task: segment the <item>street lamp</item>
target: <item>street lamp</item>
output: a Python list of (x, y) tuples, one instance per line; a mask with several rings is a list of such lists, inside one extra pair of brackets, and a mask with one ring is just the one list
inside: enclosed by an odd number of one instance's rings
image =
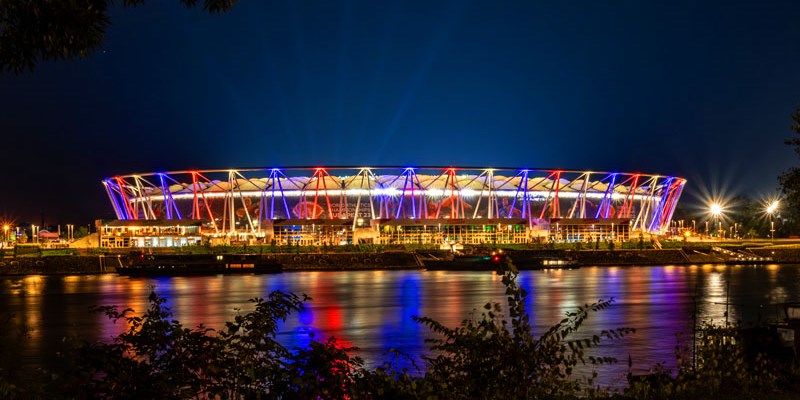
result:
[(8, 232), (10, 228), (8, 224), (5, 224), (3, 227), (4, 234), (3, 237), (3, 242), (1, 247), (5, 247), (8, 243), (9, 242), (8, 237)]
[(710, 212), (714, 218), (715, 222), (715, 228), (717, 231), (719, 237), (720, 234), (719, 217), (722, 212), (722, 206), (718, 203), (712, 203), (710, 206)]
[(779, 205), (779, 203), (776, 199), (775, 201), (773, 201), (767, 206), (766, 211), (770, 218), (771, 229), (770, 230), (771, 236), (771, 240), (774, 240), (774, 224), (773, 215), (777, 209)]

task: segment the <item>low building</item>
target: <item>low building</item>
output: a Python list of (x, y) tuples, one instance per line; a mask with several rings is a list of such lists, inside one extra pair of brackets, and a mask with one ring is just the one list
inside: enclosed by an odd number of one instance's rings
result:
[(264, 221), (256, 230), (240, 232), (236, 235), (228, 235), (204, 224), (201, 220), (131, 220), (97, 221), (100, 247), (117, 248), (176, 247), (201, 245), (262, 244), (317, 246), (348, 244), (430, 244), (439, 245), (443, 243), (475, 244), (521, 244), (551, 241), (555, 242), (626, 241), (630, 239), (630, 220), (623, 218), (598, 219), (582, 218), (571, 218), (535, 219), (531, 221), (523, 219), (441, 219), (361, 219), (354, 225), (350, 220), (317, 220), (295, 219)]
[(630, 232), (630, 220), (623, 218), (591, 219), (590, 218), (554, 218), (550, 220), (550, 241), (557, 242), (563, 242), (612, 241), (625, 241), (629, 240)]
[(118, 220), (108, 221), (96, 220), (96, 226), (99, 237), (100, 247), (111, 248), (123, 248), (136, 247), (140, 248), (155, 247), (171, 247), (194, 246), (205, 244), (202, 222), (198, 220)]

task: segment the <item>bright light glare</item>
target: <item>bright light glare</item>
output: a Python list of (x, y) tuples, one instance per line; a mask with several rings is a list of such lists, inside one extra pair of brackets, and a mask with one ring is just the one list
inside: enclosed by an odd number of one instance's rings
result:
[(712, 205), (711, 203), (710, 210), (711, 214), (718, 216), (722, 213), (722, 209), (721, 205), (717, 203), (713, 203)]
[(772, 202), (771, 202), (766, 209), (766, 212), (769, 214), (773, 214), (777, 209), (779, 204), (777, 200)]

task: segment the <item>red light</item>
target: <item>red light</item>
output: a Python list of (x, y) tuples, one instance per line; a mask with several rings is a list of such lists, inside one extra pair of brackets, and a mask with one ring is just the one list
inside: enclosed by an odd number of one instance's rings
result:
[(492, 258), (493, 262), (498, 262), (500, 261), (500, 257), (499, 256), (495, 256)]

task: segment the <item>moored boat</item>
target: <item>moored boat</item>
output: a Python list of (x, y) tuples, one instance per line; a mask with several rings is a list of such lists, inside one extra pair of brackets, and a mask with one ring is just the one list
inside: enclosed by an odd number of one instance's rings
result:
[(139, 253), (130, 255), (127, 264), (116, 268), (118, 274), (133, 276), (165, 276), (188, 275), (236, 274), (249, 273), (282, 273), (282, 266), (277, 260), (260, 255), (246, 254), (231, 254), (217, 255), (195, 254), (151, 254)]
[(424, 265), (427, 270), (441, 270), (464, 271), (494, 271), (501, 270), (505, 263), (505, 255), (498, 253), (494, 253), (487, 255), (461, 255), (455, 254), (447, 258), (433, 259), (427, 259), (423, 261)]
[(441, 258), (430, 257), (422, 261), (427, 270), (479, 271), (494, 271), (501, 272), (505, 270), (507, 260), (511, 261), (517, 270), (573, 269), (579, 268), (578, 263), (574, 259), (555, 256), (524, 256), (520, 253), (512, 255), (502, 250), (498, 250), (490, 254), (480, 255), (466, 255), (456, 254)]

